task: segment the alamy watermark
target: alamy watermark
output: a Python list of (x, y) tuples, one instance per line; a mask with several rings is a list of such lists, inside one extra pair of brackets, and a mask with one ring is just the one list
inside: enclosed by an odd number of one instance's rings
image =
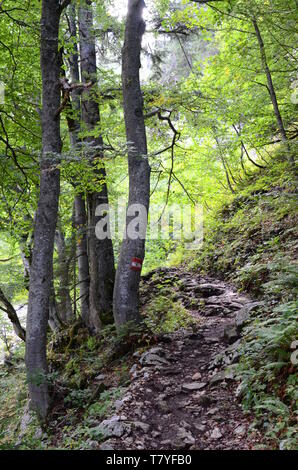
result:
[(96, 237), (102, 240), (108, 238), (112, 239), (119, 238), (128, 238), (132, 240), (142, 239), (153, 240), (168, 240), (179, 241), (183, 243), (186, 249), (191, 250), (197, 250), (202, 247), (203, 239), (203, 205), (179, 204), (175, 204), (167, 206), (163, 206), (155, 204), (151, 204), (149, 218), (147, 208), (141, 204), (133, 204), (126, 206), (125, 200), (120, 198), (115, 205), (111, 206), (103, 204), (97, 206), (95, 214), (98, 219), (95, 229)]

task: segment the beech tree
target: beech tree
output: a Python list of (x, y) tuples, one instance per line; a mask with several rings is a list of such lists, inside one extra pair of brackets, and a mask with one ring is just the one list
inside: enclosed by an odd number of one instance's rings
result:
[[(89, 295), (90, 280), (89, 271), (88, 246), (87, 234), (88, 232), (88, 225), (85, 196), (82, 192), (77, 192), (74, 197), (74, 226), (76, 233), (76, 258), (78, 266), (78, 275), (80, 306), (80, 313), (82, 320), (85, 325), (89, 326), (90, 322)], [(70, 145), (72, 151), (77, 152), (80, 145), (80, 140), (79, 135), (81, 128), (81, 105), (80, 92), (79, 88), (74, 88), (68, 103), (68, 109), (69, 113), (66, 117), (69, 131)], [(77, 14), (75, 4), (70, 4), (68, 11), (68, 17), (69, 33), (72, 44), (72, 50), (68, 62), (69, 74), (72, 85), (80, 83), (79, 58), (79, 54), (77, 36)], [(79, 182), (75, 180), (72, 182), (75, 188)]]
[(129, 0), (125, 32), (125, 39), (122, 54), (122, 79), (125, 125), (128, 150), (129, 184), (129, 190), (128, 209), (126, 217), (126, 228), (120, 254), (116, 276), (114, 294), (114, 314), (115, 322), (118, 327), (130, 321), (136, 322), (140, 321), (139, 308), (139, 287), (141, 268), (145, 254), (145, 227), (139, 227), (139, 237), (135, 239), (131, 238), (128, 233), (128, 228), (135, 215), (133, 207), (137, 204), (145, 209), (148, 214), (150, 191), (150, 167), (148, 162), (146, 132), (143, 111), (143, 99), (141, 90), (139, 70), (141, 66), (140, 58), (142, 38), (145, 31), (145, 23), (142, 17), (142, 13), (145, 5), (143, 0)]
[[(89, 274), (90, 278), (89, 291), (89, 327), (100, 330), (102, 318), (112, 315), (112, 303), (115, 271), (114, 264), (114, 257), (112, 241), (110, 237), (98, 239), (95, 233), (95, 227), (100, 218), (96, 213), (96, 208), (102, 204), (108, 207), (108, 195), (105, 166), (103, 160), (103, 140), (101, 135), (95, 135), (95, 128), (100, 124), (100, 116), (98, 103), (96, 99), (97, 85), (97, 73), (95, 39), (93, 21), (92, 2), (87, 0), (79, 5), (80, 66), (82, 79), (84, 83), (92, 82), (93, 86), (85, 90), (82, 96), (82, 121), (89, 135), (84, 140), (87, 152), (91, 159), (100, 189), (87, 194), (88, 220), (89, 229), (88, 236)], [(107, 234), (109, 233), (109, 226), (106, 226)]]
[(40, 170), (40, 190), (34, 230), (34, 244), (30, 274), (30, 281), (26, 336), (26, 363), (29, 391), (32, 406), (42, 421), (46, 419), (49, 408), (49, 396), (47, 378), (47, 361), (46, 354), (47, 330), (53, 270), (53, 251), (58, 208), (60, 181), (59, 164), (61, 148), (60, 127), (60, 117), (57, 113), (60, 105), (60, 86), (59, 82), (60, 70), (60, 64), (58, 48), (58, 42), (61, 7), (59, 0), (43, 0), (42, 4), (40, 49), (41, 59), (42, 89), (42, 152)]

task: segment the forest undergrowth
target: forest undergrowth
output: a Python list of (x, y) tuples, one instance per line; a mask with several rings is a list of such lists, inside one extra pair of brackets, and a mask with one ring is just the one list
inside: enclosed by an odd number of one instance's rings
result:
[[(205, 241), (201, 251), (180, 265), (179, 269), (219, 278), (236, 286), (239, 292), (248, 293), (258, 304), (249, 314), (243, 331), (237, 368), (238, 392), (244, 410), (252, 411), (255, 418), (255, 424), (273, 448), (290, 449), (295, 447), (297, 416), (297, 388), (296, 355), (292, 344), (297, 334), (296, 312), (297, 308), (297, 266), (295, 258), (297, 231), (295, 187), (291, 168), (277, 157), (274, 165), (264, 170), (257, 171), (240, 186), (234, 198), (217, 212), (209, 215), (205, 228)], [(92, 425), (110, 415), (131, 381), (130, 371), (136, 350), (143, 352), (151, 346), (158, 344), (163, 336), (183, 328), (198, 328), (188, 310), (175, 295), (179, 289), (179, 279), (173, 282), (165, 277), (161, 269), (144, 276), (141, 290), (143, 325), (132, 329), (127, 326), (117, 335), (114, 325), (107, 325), (100, 334), (90, 337), (87, 331), (79, 322), (64, 331), (51, 335), (48, 347), (49, 367), (49, 380), (55, 400), (49, 419), (47, 430), (42, 430), (33, 416), (26, 411), (27, 397), (22, 344), (18, 347), (10, 363), (0, 370), (1, 387), (6, 393), (1, 395), (1, 413), (0, 436), (1, 448), (88, 448), (88, 440), (92, 439)], [(146, 283), (149, 278), (154, 280), (154, 290), (150, 293)]]

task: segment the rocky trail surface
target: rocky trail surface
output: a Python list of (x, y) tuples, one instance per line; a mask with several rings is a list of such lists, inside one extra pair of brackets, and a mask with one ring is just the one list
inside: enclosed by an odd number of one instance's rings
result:
[[(259, 443), (260, 437), (255, 431), (253, 435), (247, 432), (253, 418), (243, 413), (237, 397), (237, 383), (234, 379), (233, 369), (238, 358), (241, 329), (257, 303), (238, 293), (225, 283), (206, 277), (174, 269), (164, 269), (159, 272), (159, 276), (166, 285), (175, 286), (174, 299), (182, 303), (197, 321), (195, 329), (182, 329), (172, 334), (165, 335), (159, 344), (143, 353), (138, 351), (134, 354), (135, 362), (130, 372), (132, 381), (123, 398), (116, 403), (115, 414), (98, 425), (98, 429), (107, 439), (99, 445), (101, 449), (150, 449), (168, 450), (191, 449), (252, 449)], [(144, 280), (144, 303), (147, 295), (153, 296), (157, 288), (155, 279), (149, 275)]]

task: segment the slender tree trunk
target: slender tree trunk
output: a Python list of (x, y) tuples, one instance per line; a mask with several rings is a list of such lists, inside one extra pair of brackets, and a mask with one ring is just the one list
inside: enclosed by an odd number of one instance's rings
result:
[[(101, 136), (95, 137), (91, 136), (85, 139), (86, 147), (88, 152), (94, 165), (94, 170), (98, 178), (98, 185), (102, 188), (97, 192), (87, 194), (88, 220), (89, 225), (88, 244), (90, 283), (89, 294), (89, 311), (90, 322), (95, 330), (101, 329), (101, 321), (107, 317), (112, 317), (112, 301), (115, 272), (113, 247), (111, 238), (107, 237), (101, 240), (96, 237), (95, 228), (101, 217), (96, 215), (96, 208), (101, 204), (108, 206), (108, 194), (106, 182), (106, 174), (103, 161), (98, 165), (99, 161), (103, 159), (103, 141)], [(95, 84), (90, 90), (86, 90), (82, 96), (82, 120), (85, 126), (90, 131), (94, 131), (100, 122), (99, 106), (94, 97), (96, 91), (97, 77), (95, 39), (93, 29), (93, 21), (92, 6), (90, 1), (84, 1), (79, 8), (80, 61), (82, 82), (87, 82), (91, 81)], [(109, 233), (109, 226), (107, 226), (107, 233)]]
[(76, 254), (78, 262), (78, 275), (80, 295), (81, 315), (84, 324), (89, 327), (89, 288), (90, 284), (88, 255), (87, 238), (87, 216), (86, 212), (85, 201), (81, 195), (77, 195), (74, 202), (75, 208), (75, 224), (77, 235), (77, 245)]
[(244, 147), (242, 142), (241, 141), (240, 154), (240, 161), (241, 167), (245, 176), (249, 176), (249, 174), (246, 169), (244, 163)]
[(235, 191), (232, 186), (229, 175), (224, 158), (221, 155), (221, 160), (223, 165), (226, 177), (226, 178), (228, 185), (229, 188), (232, 193), (235, 194)]
[[(255, 31), (259, 46), (261, 59), (263, 68), (265, 72), (267, 80), (267, 84), (273, 107), (277, 123), (281, 136), (282, 141), (286, 144), (288, 152), (290, 152), (289, 140), (288, 139), (279, 107), (275, 90), (270, 70), (267, 59), (264, 42), (257, 22), (254, 17), (253, 22)], [(290, 155), (290, 160), (294, 161), (293, 157), (294, 156)]]
[[(250, 156), (248, 151), (242, 139), (240, 140), (242, 149), (245, 153), (245, 154), (250, 162), (255, 166), (259, 168), (266, 168), (262, 165), (261, 165), (253, 160)], [(241, 137), (241, 135), (239, 131), (235, 125), (233, 125), (233, 127), (238, 137)], [(242, 157), (243, 159), (243, 155), (242, 153)]]
[(232, 186), (230, 178), (229, 173), (225, 159), (222, 151), (221, 144), (220, 140), (217, 135), (217, 131), (216, 128), (213, 128), (214, 136), (219, 152), (219, 156), (223, 166), (225, 173), (228, 186), (230, 190), (234, 195), (235, 191)]
[(134, 204), (140, 205), (140, 211), (144, 210), (148, 215), (150, 191), (150, 167), (148, 162), (146, 134), (143, 112), (143, 102), (140, 84), (139, 70), (141, 66), (140, 59), (142, 37), (145, 31), (145, 24), (142, 18), (143, 9), (145, 4), (143, 0), (128, 0), (128, 13), (126, 21), (125, 40), (122, 55), (122, 78), (125, 122), (128, 147), (129, 187), (129, 194), (128, 209), (126, 217), (126, 230), (121, 249), (116, 277), (114, 293), (114, 314), (115, 322), (118, 328), (122, 325), (130, 321), (136, 322), (140, 321), (139, 306), (139, 297), (140, 267), (145, 255), (145, 240), (147, 216), (145, 222), (143, 217), (139, 237), (134, 239), (128, 235), (129, 226), (134, 217), (131, 213)]
[(26, 344), (26, 365), (31, 406), (35, 409), (41, 421), (45, 422), (49, 408), (49, 396), (47, 380), (47, 361), (46, 356), (47, 330), (52, 279), (52, 272), (54, 240), (60, 188), (60, 176), (58, 166), (61, 151), (60, 120), (57, 114), (60, 104), (60, 86), (59, 82), (60, 66), (58, 47), (59, 24), (60, 18), (60, 0), (43, 0), (42, 5), (41, 28), (41, 61), (42, 83), (42, 156), (40, 174), (40, 192), (35, 223), (33, 256), (30, 277), (29, 300), (27, 321)]
[(61, 227), (57, 227), (55, 235), (55, 240), (58, 256), (58, 272), (60, 280), (59, 283), (59, 288), (57, 292), (58, 302), (58, 309), (60, 317), (64, 323), (69, 323), (73, 320), (73, 316), (72, 305), (70, 294), (70, 264), (71, 260), (68, 255), (67, 252), (64, 234), (63, 233)]
[[(89, 289), (90, 285), (88, 252), (87, 241), (87, 218), (85, 198), (83, 194), (76, 194), (74, 202), (74, 224), (76, 231), (76, 255), (78, 263), (78, 276), (80, 296), (80, 311), (83, 322), (86, 326), (91, 327), (89, 319)], [(69, 64), (70, 77), (72, 83), (80, 83), (80, 78), (78, 60), (79, 59), (77, 43), (77, 35), (76, 12), (75, 5), (71, 4), (69, 7), (69, 18), (70, 34), (73, 39), (73, 52), (70, 57)], [(68, 121), (71, 147), (75, 152), (78, 148), (79, 144), (79, 139), (78, 135), (80, 131), (81, 107), (80, 93), (78, 89), (72, 91), (72, 119)]]
[(51, 330), (55, 332), (63, 328), (64, 324), (59, 314), (56, 298), (53, 280), (52, 280), (50, 296), (49, 305), (49, 316), (48, 323)]

